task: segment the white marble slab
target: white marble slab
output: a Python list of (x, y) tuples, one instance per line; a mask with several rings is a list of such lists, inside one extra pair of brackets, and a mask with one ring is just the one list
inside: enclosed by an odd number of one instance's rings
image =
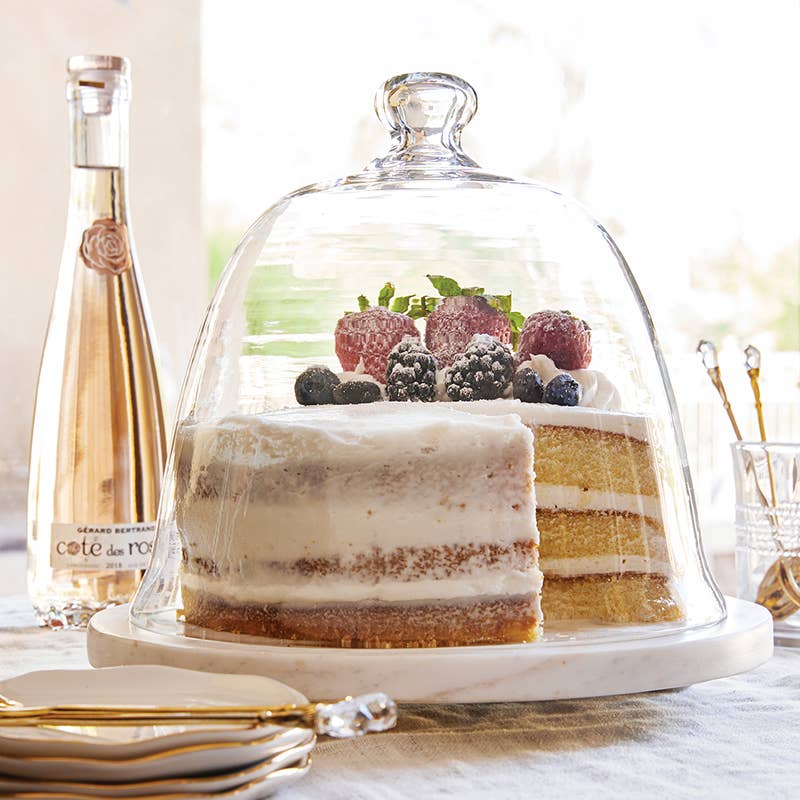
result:
[(271, 645), (208, 640), (151, 632), (129, 623), (127, 605), (96, 614), (90, 624), (87, 647), (90, 662), (95, 667), (128, 664), (163, 664), (207, 671), (266, 675), (286, 682), (311, 697), (326, 698), (377, 690), (386, 691), (398, 701), (432, 703), (530, 701), (613, 695), (680, 687), (749, 670), (770, 659), (773, 648), (771, 616), (763, 607), (728, 597), (728, 618), (718, 625), (630, 641), (587, 644), (575, 641), (475, 647), (396, 650), (362, 650)]

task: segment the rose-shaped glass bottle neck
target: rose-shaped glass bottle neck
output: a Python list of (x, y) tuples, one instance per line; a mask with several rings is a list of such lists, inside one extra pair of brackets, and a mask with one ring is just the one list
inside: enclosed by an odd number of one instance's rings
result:
[(476, 163), (463, 152), (461, 145), (461, 132), (477, 111), (476, 93), (468, 83), (455, 76), (442, 73), (421, 72), (397, 76), (385, 82), (378, 90), (375, 100), (376, 113), (392, 135), (393, 147), (388, 155), (375, 161), (371, 166), (384, 169), (400, 166), (436, 169), (443, 167), (477, 167)]

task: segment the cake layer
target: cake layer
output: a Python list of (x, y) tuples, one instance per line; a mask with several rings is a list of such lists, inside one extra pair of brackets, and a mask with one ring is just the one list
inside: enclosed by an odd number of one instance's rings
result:
[(343, 578), (372, 584), (381, 579), (389, 579), (406, 582), (421, 579), (443, 579), (466, 575), (475, 575), (487, 570), (502, 570), (508, 572), (526, 572), (535, 567), (537, 562), (537, 546), (530, 540), (522, 540), (508, 545), (489, 543), (474, 545), (448, 545), (424, 547), (376, 548), (356, 555), (342, 554), (327, 558), (305, 558), (291, 562), (269, 561), (255, 554), (237, 563), (228, 558), (216, 561), (183, 550), (183, 568), (189, 572), (244, 581), (260, 578), (282, 582), (289, 580), (303, 581), (312, 578)]
[(583, 491), (619, 495), (658, 497), (659, 491), (652, 449), (649, 443), (650, 422), (646, 416), (580, 407), (563, 407), (537, 403), (522, 403), (517, 400), (495, 400), (457, 404), (467, 412), (481, 415), (514, 414), (535, 433), (536, 485), (576, 487)]
[(609, 493), (621, 493), (635, 495), (658, 496), (658, 487), (651, 449), (647, 443), (620, 434), (581, 428), (562, 426), (555, 427), (536, 425), (534, 429), (536, 444), (536, 478), (542, 484), (575, 486), (585, 489)]
[(214, 630), (288, 640), (305, 641), (337, 647), (426, 647), (527, 642), (538, 638), (540, 613), (538, 594), (498, 598), (462, 599), (439, 603), (374, 605), (341, 603), (304, 606), (257, 604), (230, 604), (212, 595), (186, 587), (182, 590), (186, 621)]
[(683, 613), (673, 586), (668, 578), (658, 575), (625, 574), (621, 575), (586, 575), (570, 578), (548, 576), (545, 581), (542, 594), (542, 605), (545, 627), (549, 622), (581, 620), (603, 623), (619, 623), (636, 624), (677, 621), (682, 618)]
[(586, 511), (582, 512), (541, 509), (537, 512), (538, 525), (541, 532), (540, 557), (544, 559), (586, 558), (599, 556), (618, 557), (635, 556), (669, 564), (669, 556), (664, 530), (659, 522), (650, 518), (630, 513), (607, 511)]

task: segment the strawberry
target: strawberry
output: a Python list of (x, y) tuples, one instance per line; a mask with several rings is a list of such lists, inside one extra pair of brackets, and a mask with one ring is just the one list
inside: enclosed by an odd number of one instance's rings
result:
[[(481, 287), (461, 288), (453, 279), (435, 275), (427, 275), (430, 281), (443, 297), (433, 308), (425, 313), (426, 319), (425, 341), (427, 346), (436, 358), (440, 369), (449, 366), (463, 353), (475, 334), (487, 334), (506, 344), (513, 342), (515, 326), (521, 316), (511, 311), (511, 295), (500, 296), (486, 295)], [(413, 317), (416, 307), (412, 305), (411, 313)]]
[(507, 317), (503, 312), (491, 307), (485, 298), (480, 296), (451, 296), (444, 299), (426, 319), (425, 339), (427, 347), (434, 355), (440, 368), (450, 366), (458, 356), (462, 354), (475, 334), (487, 334), (506, 344), (511, 343), (511, 326)]
[[(394, 293), (394, 287), (387, 283), (380, 293), (378, 306), (370, 306), (364, 296), (359, 297), (359, 312), (346, 314), (338, 320), (335, 330), (335, 350), (344, 371), (354, 372), (363, 358), (364, 372), (381, 382), (385, 382), (388, 358), (392, 349), (407, 335), (419, 340), (419, 333), (412, 318), (398, 310), (389, 310), (388, 304)], [(409, 297), (395, 299), (393, 308), (408, 307)]]
[(544, 355), (550, 358), (560, 370), (584, 369), (588, 367), (592, 359), (591, 329), (587, 323), (567, 311), (544, 310), (530, 315), (525, 321), (520, 334), (517, 358), (518, 363), (526, 361), (533, 355)]

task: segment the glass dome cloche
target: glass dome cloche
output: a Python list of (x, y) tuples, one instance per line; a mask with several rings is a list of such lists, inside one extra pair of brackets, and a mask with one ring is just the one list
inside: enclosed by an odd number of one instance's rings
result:
[(620, 251), (606, 230), (576, 202), (538, 182), (496, 176), (477, 165), (461, 148), (461, 133), (478, 108), (473, 87), (446, 73), (411, 73), (390, 79), (377, 92), (376, 112), (391, 134), (391, 148), (356, 175), (299, 189), (271, 206), (248, 230), (227, 264), (205, 318), (186, 377), (162, 496), (154, 554), (130, 611), (134, 626), (199, 638), (361, 648), (435, 647), (484, 644), (616, 641), (645, 638), (716, 623), (725, 618), (725, 604), (705, 564), (684, 444), (667, 371), (644, 300)]

